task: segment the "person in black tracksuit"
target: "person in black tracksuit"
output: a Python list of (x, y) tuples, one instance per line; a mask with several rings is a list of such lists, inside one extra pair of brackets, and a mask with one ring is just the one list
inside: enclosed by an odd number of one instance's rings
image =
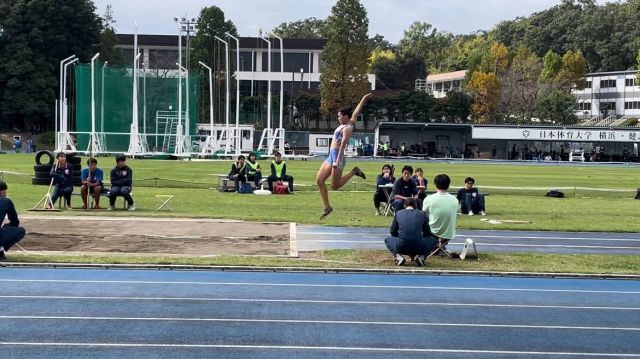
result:
[(385, 164), (382, 168), (382, 173), (376, 177), (376, 191), (373, 197), (374, 206), (376, 210), (375, 214), (380, 216), (380, 206), (382, 202), (387, 202), (388, 200), (387, 195), (391, 193), (391, 188), (379, 187), (386, 185), (393, 184), (397, 180), (393, 176), (393, 170), (391, 165)]
[(418, 266), (424, 266), (426, 257), (437, 245), (437, 240), (432, 236), (429, 225), (429, 221), (426, 213), (417, 208), (417, 198), (410, 197), (405, 200), (405, 209), (400, 210), (395, 213), (390, 229), (391, 236), (385, 239), (385, 244), (388, 249), (395, 258), (398, 266), (404, 265), (406, 259), (402, 256), (407, 255), (412, 256)]
[(52, 204), (56, 202), (62, 195), (65, 200), (66, 209), (72, 209), (71, 204), (71, 195), (73, 191), (73, 169), (71, 164), (66, 161), (66, 154), (63, 152), (59, 152), (56, 156), (57, 162), (51, 169), (50, 174), (53, 179), (53, 193), (51, 197)]
[(109, 198), (110, 204), (107, 210), (111, 210), (115, 209), (115, 202), (117, 197), (120, 196), (124, 197), (128, 204), (128, 210), (133, 211), (135, 207), (133, 199), (131, 195), (132, 187), (132, 169), (126, 165), (126, 158), (123, 154), (116, 156), (116, 166), (111, 169), (110, 173), (111, 189), (109, 193)]
[(5, 195), (8, 187), (6, 183), (0, 180), (0, 224), (4, 223), (5, 215), (9, 221), (0, 229), (0, 260), (5, 259), (5, 251), (9, 250), (13, 245), (22, 239), (25, 235), (25, 229), (19, 226), (20, 223), (13, 202)]

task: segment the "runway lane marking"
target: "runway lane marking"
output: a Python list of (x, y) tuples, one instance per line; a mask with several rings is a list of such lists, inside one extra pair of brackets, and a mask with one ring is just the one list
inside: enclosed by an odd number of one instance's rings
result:
[(289, 324), (313, 324), (338, 325), (404, 326), (421, 327), (453, 327), (488, 328), (531, 329), (557, 330), (613, 331), (634, 332), (640, 332), (640, 328), (636, 327), (571, 326), (536, 325), (514, 324), (458, 323), (401, 322), (369, 321), (312, 320), (292, 319), (262, 319), (240, 318), (192, 318), (170, 317), (118, 317), (96, 316), (48, 316), (26, 315), (0, 315), (0, 319), (27, 320), (58, 320), (81, 321), (162, 321), (189, 322), (211, 322), (234, 323), (266, 323)]
[[(640, 246), (605, 246), (571, 245), (549, 244), (529, 244), (507, 243), (496, 243), (476, 241), (476, 244), (486, 246), (494, 246), (517, 247), (537, 247), (535, 248), (548, 247), (573, 248), (596, 249), (631, 249), (640, 250)], [(381, 248), (385, 245), (382, 240), (378, 241), (366, 240), (367, 241), (338, 240), (301, 240), (302, 244), (325, 243), (339, 243), (368, 244), (379, 244)], [(463, 243), (450, 242), (450, 245), (463, 245)]]
[(256, 345), (212, 344), (178, 344), (156, 343), (102, 343), (58, 342), (0, 342), (1, 346), (46, 347), (87, 347), (110, 348), (161, 348), (194, 349), (251, 349), (274, 350), (299, 350), (322, 351), (344, 351), (367, 352), (394, 352), (417, 353), (443, 353), (476, 354), (515, 355), (553, 356), (596, 357), (624, 357), (639, 358), (640, 354), (632, 353), (605, 353), (555, 352), (531, 351), (474, 350), (472, 349), (453, 349), (419, 348), (344, 347), (330, 346), (312, 346)]
[(474, 307), (497, 308), (516, 308), (539, 309), (562, 309), (595, 310), (636, 311), (640, 311), (640, 307), (619, 307), (597, 306), (578, 306), (544, 305), (512, 304), (463, 303), (423, 302), (377, 301), (324, 300), (286, 299), (237, 298), (215, 298), (193, 297), (137, 297), (115, 296), (45, 296), (23, 295), (0, 295), (0, 299), (70, 300), (80, 300), (129, 301), (184, 301), (207, 302), (238, 302), (261, 303), (288, 303), (311, 304), (339, 304), (362, 305), (381, 305), (404, 306), (430, 306), (453, 307)]
[[(565, 237), (543, 236), (527, 236), (505, 235), (486, 235), (464, 234), (459, 234), (455, 237), (462, 238), (480, 238), (513, 239), (537, 239), (560, 240), (569, 240), (592, 241), (621, 241), (640, 242), (640, 239), (628, 238), (606, 238), (584, 237)], [(304, 235), (316, 235), (349, 236), (380, 236), (381, 242), (386, 233), (381, 231), (380, 234), (376, 233), (362, 232), (307, 232), (299, 228), (297, 233), (301, 236), (297, 241), (309, 241), (302, 237)], [(357, 240), (353, 241), (357, 243)]]
[(134, 284), (138, 285), (142, 284), (157, 285), (188, 285), (211, 286), (234, 286), (289, 287), (332, 288), (382, 289), (414, 289), (439, 290), (492, 291), (530, 292), (553, 293), (578, 293), (601, 294), (622, 294), (639, 295), (640, 291), (615, 291), (593, 290), (555, 289), (515, 288), (494, 288), (472, 287), (425, 286), (393, 285), (367, 285), (345, 284), (321, 284), (299, 283), (276, 283), (254, 282), (199, 282), (177, 281), (143, 281), (135, 280), (127, 281), (105, 280), (87, 280), (47, 279), (10, 279), (2, 278), (0, 283), (50, 283), (89, 284)]

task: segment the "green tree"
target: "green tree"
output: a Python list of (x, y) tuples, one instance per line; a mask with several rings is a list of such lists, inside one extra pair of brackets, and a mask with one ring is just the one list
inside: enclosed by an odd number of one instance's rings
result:
[(383, 37), (385, 36), (378, 34), (375, 35), (375, 36), (369, 39), (369, 46), (370, 52), (374, 52), (375, 50), (388, 51), (396, 52), (397, 49), (395, 45), (392, 44)]
[(554, 81), (562, 68), (562, 58), (557, 54), (550, 49), (545, 55), (543, 59), (543, 68), (540, 77), (540, 81), (544, 83), (549, 83)]
[(426, 65), (423, 59), (410, 55), (399, 58), (379, 58), (376, 62), (372, 63), (371, 72), (376, 75), (376, 79), (385, 89), (394, 90), (398, 89), (411, 91), (415, 88), (415, 80), (418, 78), (426, 78)]
[(366, 11), (359, 0), (338, 0), (327, 20), (327, 43), (323, 50), (324, 68), (320, 77), (321, 111), (326, 115), (333, 114), (339, 107), (347, 105), (354, 106), (369, 88), (367, 73), (369, 52), (368, 43), (368, 20)]
[(443, 69), (447, 55), (447, 50), (452, 43), (453, 35), (446, 32), (440, 32), (430, 24), (423, 22), (414, 22), (404, 33), (403, 37), (400, 41), (398, 47), (399, 54), (403, 56), (410, 55), (424, 58), (431, 73), (432, 72), (439, 72)]
[(86, 62), (99, 50), (100, 44), (101, 21), (95, 10), (93, 2), (89, 0), (46, 0), (14, 1), (2, 0), (0, 4), (0, 43), (4, 46), (0, 47), (0, 100), (2, 104), (1, 123), (22, 129), (37, 125), (45, 129), (54, 129), (54, 104), (58, 94), (59, 61), (73, 54), (79, 57), (81, 61)]
[(273, 33), (283, 38), (312, 39), (320, 39), (326, 37), (326, 20), (311, 17), (306, 19), (290, 22), (283, 22), (272, 30)]
[(537, 114), (541, 119), (561, 124), (574, 124), (577, 119), (575, 115), (575, 97), (571, 94), (564, 91), (553, 88), (543, 92), (538, 98), (536, 107), (537, 109)]
[(109, 64), (123, 64), (124, 61), (121, 49), (116, 47), (118, 40), (116, 32), (116, 23), (113, 17), (113, 13), (111, 5), (107, 5), (104, 15), (101, 17), (102, 27), (100, 34), (100, 59), (103, 61), (108, 61)]
[[(198, 62), (201, 61), (211, 67), (214, 72), (214, 94), (224, 94), (225, 82), (225, 51), (224, 44), (214, 38), (216, 36), (229, 42), (229, 68), (231, 73), (236, 68), (235, 61), (236, 57), (234, 54), (236, 47), (235, 40), (226, 37), (225, 32), (238, 37), (236, 27), (231, 20), (227, 20), (223, 11), (218, 6), (209, 6), (201, 9), (197, 22), (197, 33), (192, 42), (192, 50), (190, 68), (193, 69), (199, 68)], [(223, 119), (225, 115), (224, 97), (218, 95), (214, 97), (215, 118)], [(200, 108), (200, 118), (208, 118), (209, 96), (204, 96)], [(209, 94), (209, 86), (208, 81), (200, 81), (200, 90), (202, 94)], [(232, 91), (235, 84), (234, 80), (231, 85)]]

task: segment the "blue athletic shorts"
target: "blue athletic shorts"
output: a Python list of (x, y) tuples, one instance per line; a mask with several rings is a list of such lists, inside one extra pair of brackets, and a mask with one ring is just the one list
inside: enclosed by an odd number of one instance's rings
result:
[[(332, 166), (335, 161), (337, 160), (339, 149), (333, 148), (335, 149), (331, 149), (328, 157), (325, 161), (325, 163), (327, 163)], [(342, 169), (344, 169), (346, 164), (346, 158), (344, 155), (342, 159), (339, 164), (338, 162), (337, 168)]]

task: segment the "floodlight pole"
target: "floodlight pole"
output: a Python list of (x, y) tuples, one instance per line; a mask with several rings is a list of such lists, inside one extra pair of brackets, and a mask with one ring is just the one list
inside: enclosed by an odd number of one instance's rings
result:
[(267, 39), (262, 35), (259, 37), (268, 44), (268, 63), (267, 80), (268, 84), (267, 93), (268, 97), (267, 102), (268, 107), (267, 122), (267, 128), (263, 131), (263, 135), (261, 139), (260, 144), (261, 145), (263, 139), (266, 139), (267, 145), (267, 154), (271, 155), (273, 149), (269, 144), (272, 136), (271, 121), (272, 114), (271, 107), (272, 96), (271, 89), (271, 41)]
[(206, 139), (205, 143), (201, 151), (201, 156), (206, 156), (210, 152), (212, 156), (217, 149), (216, 139), (213, 128), (214, 124), (213, 115), (213, 97), (212, 74), (212, 68), (207, 65), (203, 62), (199, 60), (199, 64), (208, 70), (209, 92), (209, 99), (210, 103), (209, 110), (210, 128), (210, 132)]
[(240, 67), (240, 42), (238, 38), (232, 35), (228, 31), (225, 34), (236, 41), (236, 75), (235, 73), (236, 81), (236, 111), (235, 116), (236, 120), (235, 131), (235, 135), (234, 137), (236, 141), (236, 155), (239, 155), (241, 151), (241, 138), (239, 129), (240, 103), (240, 81), (239, 77)]
[(219, 37), (214, 35), (214, 38), (221, 42), (225, 45), (225, 79), (226, 85), (225, 108), (225, 127), (226, 135), (225, 154), (229, 153), (230, 145), (230, 130), (229, 126), (230, 108), (230, 86), (229, 63), (229, 46), (228, 42), (224, 40)]
[(96, 134), (96, 125), (95, 127), (96, 120), (95, 97), (95, 61), (99, 58), (100, 53), (96, 53), (91, 59), (91, 132), (89, 138), (87, 150), (89, 156), (92, 156), (94, 152), (101, 152), (99, 141)]
[[(283, 117), (283, 107), (284, 81), (283, 83), (284, 76), (283, 59), (284, 55), (283, 48), (283, 39), (276, 34), (270, 33), (270, 35), (280, 40), (280, 68), (281, 72), (280, 81), (280, 100), (279, 104), (280, 108), (279, 119), (279, 125), (278, 134), (277, 138), (279, 139), (279, 151), (284, 155), (284, 140)], [(275, 138), (274, 141), (275, 144)]]
[(100, 117), (101, 121), (101, 133), (104, 133), (104, 83), (105, 69), (109, 61), (105, 61), (102, 68), (101, 79), (101, 113)]

